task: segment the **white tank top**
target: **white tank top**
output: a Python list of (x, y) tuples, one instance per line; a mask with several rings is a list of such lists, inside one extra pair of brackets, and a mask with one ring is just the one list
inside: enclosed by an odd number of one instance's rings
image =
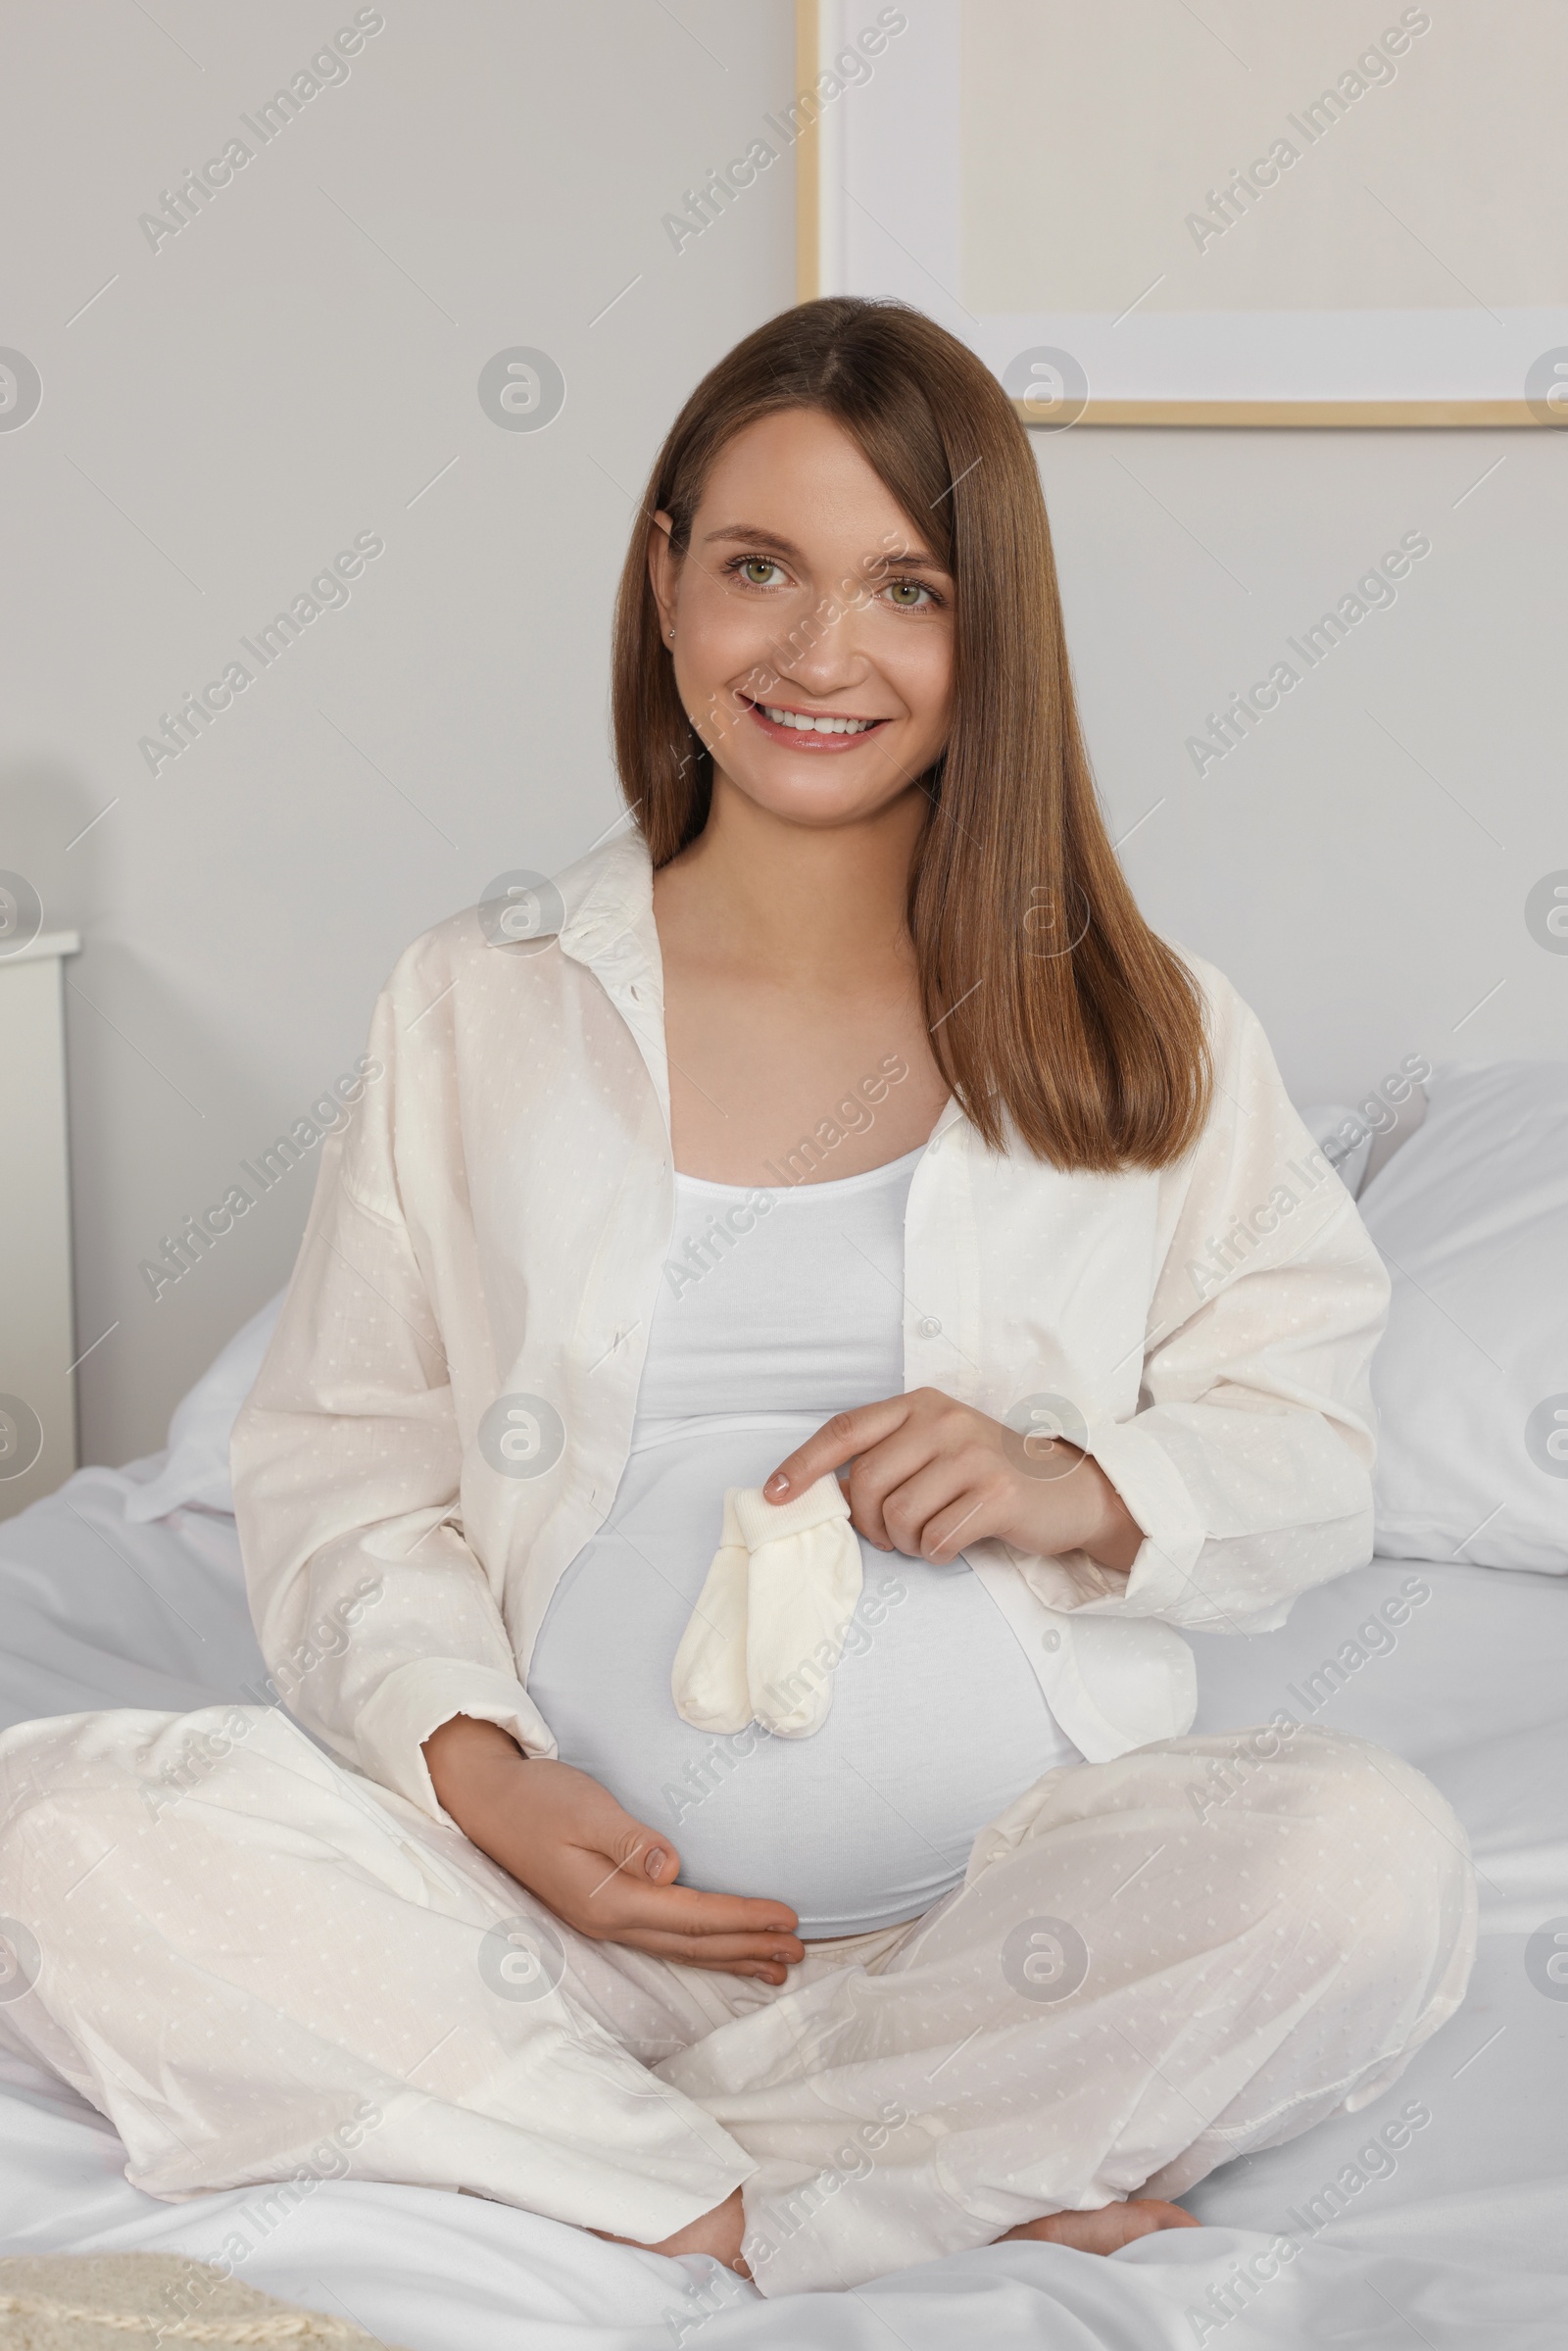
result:
[(755, 1727), (728, 1738), (696, 1731), (677, 1715), (669, 1687), (673, 1658), (718, 1540), (724, 1487), (760, 1485), (782, 1457), (837, 1410), (903, 1393), (904, 1212), (919, 1151), (861, 1176), (785, 1189), (748, 1190), (677, 1175), (675, 1238), (651, 1328), (629, 1457), (607, 1522), (564, 1571), (539, 1636), (528, 1685), (566, 1760), (598, 1778), (633, 1815), (670, 1837), (681, 1854), (683, 1882), (710, 1890), (779, 1898), (797, 1911), (804, 1937), (850, 1935), (915, 1917), (960, 1881), (976, 1832), (1049, 1769), (1082, 1758), (1055, 1722), (1015, 1636), (962, 1557), (944, 1568), (862, 1543), (865, 1590), (838, 1670), (827, 1723), (808, 1739), (775, 1739)]

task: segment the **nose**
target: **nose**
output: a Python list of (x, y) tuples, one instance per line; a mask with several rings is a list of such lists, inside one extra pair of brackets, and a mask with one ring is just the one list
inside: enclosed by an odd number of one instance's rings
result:
[(861, 641), (862, 611), (859, 603), (843, 594), (820, 600), (770, 648), (772, 677), (778, 686), (794, 688), (808, 699), (823, 700), (863, 685), (873, 672), (873, 664)]

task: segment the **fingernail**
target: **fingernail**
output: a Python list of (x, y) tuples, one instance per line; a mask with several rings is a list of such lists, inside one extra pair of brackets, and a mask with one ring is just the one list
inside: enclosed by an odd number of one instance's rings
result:
[(767, 1482), (763, 1492), (769, 1495), (781, 1495), (789, 1491), (790, 1482), (786, 1475), (781, 1471), (775, 1473)]

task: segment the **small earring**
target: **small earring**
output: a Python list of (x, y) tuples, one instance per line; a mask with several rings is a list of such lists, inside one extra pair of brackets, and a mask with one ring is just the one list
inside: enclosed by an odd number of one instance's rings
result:
[(670, 641), (673, 641), (676, 632), (672, 626), (667, 632)]

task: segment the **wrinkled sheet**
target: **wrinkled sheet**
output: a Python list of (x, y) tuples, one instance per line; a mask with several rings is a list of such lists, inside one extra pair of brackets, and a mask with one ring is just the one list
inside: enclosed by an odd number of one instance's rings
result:
[[(1050, 2246), (1004, 2245), (930, 2263), (855, 2292), (767, 2303), (708, 2261), (666, 2262), (469, 2195), (339, 2180), (226, 2191), (182, 2207), (159, 2203), (127, 2185), (121, 2144), (103, 2119), (55, 2080), (0, 2048), (0, 2254), (152, 2249), (232, 2261), (246, 2282), (355, 2322), (405, 2351), (635, 2351), (700, 2341), (705, 2351), (783, 2345), (937, 2351), (983, 2340), (994, 2351), (1188, 2351), (1203, 2342), (1246, 2351), (1334, 2343), (1357, 2351), (1557, 2351), (1568, 2338), (1568, 1984), (1559, 1998), (1529, 1939), (1550, 1920), (1568, 1925), (1568, 1588), (1555, 1577), (1403, 1561), (1380, 1562), (1304, 1596), (1285, 1631), (1246, 1641), (1197, 1636), (1202, 1730), (1265, 1721), (1279, 1710), (1367, 1737), (1410, 1758), (1442, 1788), (1467, 1827), (1480, 1875), (1482, 1944), (1468, 2001), (1382, 2102), (1213, 2175), (1184, 2200), (1205, 2228), (1146, 2238), (1107, 2262)], [(157, 1459), (122, 1471), (90, 1469), (0, 1530), (0, 1723), (107, 1705), (180, 1708), (262, 1692), (231, 1519), (196, 1509), (142, 1526), (123, 1518), (125, 1494), (156, 1471)], [(1430, 2115), (1399, 2153), (1357, 2156), (1387, 2118), (1413, 2100)], [(1282, 2234), (1298, 2242), (1297, 2256), (1266, 2283), (1234, 2281)]]

